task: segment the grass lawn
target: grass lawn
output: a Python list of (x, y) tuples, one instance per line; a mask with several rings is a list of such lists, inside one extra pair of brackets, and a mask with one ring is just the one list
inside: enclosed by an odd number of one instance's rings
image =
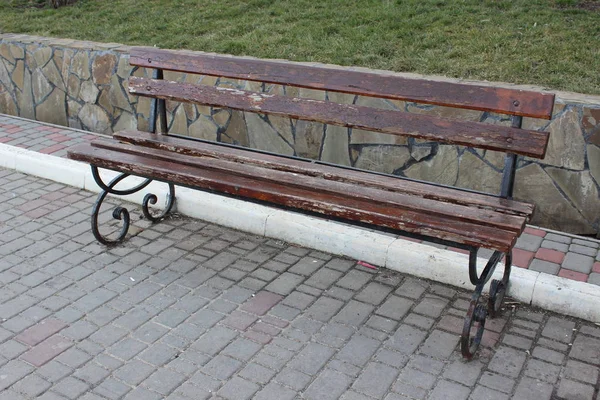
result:
[(260, 57), (322, 62), (464, 78), (540, 85), (547, 88), (573, 91), (600, 95), (600, 0), (282, 0), (80, 0), (74, 5), (55, 9), (24, 6), (41, 0), (0, 0), (0, 31), (131, 44), (154, 45), (165, 48), (182, 48)]

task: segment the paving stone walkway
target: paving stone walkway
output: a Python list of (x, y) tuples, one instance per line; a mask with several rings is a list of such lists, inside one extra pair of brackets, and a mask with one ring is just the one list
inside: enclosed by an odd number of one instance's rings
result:
[[(583, 238), (557, 232), (551, 232), (535, 227), (528, 227), (525, 232), (520, 238), (513, 252), (513, 265), (522, 268), (528, 268), (533, 270), (574, 280), (600, 285), (600, 241), (592, 238)], [(65, 157), (69, 147), (98, 138), (100, 135), (69, 128), (53, 126), (35, 121), (22, 119), (0, 114), (0, 143), (11, 145), (60, 157)], [(481, 251), (482, 256), (486, 256), (487, 252)], [(464, 252), (459, 249), (450, 249), (459, 252)]]
[[(116, 399), (139, 400), (230, 399), (390, 399), (595, 399), (599, 392), (600, 328), (596, 324), (522, 306), (508, 307), (502, 318), (488, 321), (483, 347), (471, 363), (461, 360), (457, 340), (470, 293), (385, 270), (365, 269), (355, 261), (177, 216), (152, 226), (140, 218), (140, 210), (133, 205), (134, 235), (123, 245), (108, 249), (96, 243), (89, 229), (89, 213), (96, 196), (83, 191), (0, 168), (0, 400)], [(101, 214), (103, 222), (110, 221), (110, 207)]]

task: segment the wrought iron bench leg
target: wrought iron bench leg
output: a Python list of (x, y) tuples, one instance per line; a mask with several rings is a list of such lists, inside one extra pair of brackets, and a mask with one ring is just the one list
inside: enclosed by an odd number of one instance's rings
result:
[[(93, 178), (101, 189), (92, 210), (91, 220), (92, 232), (95, 238), (101, 243), (108, 246), (117, 244), (123, 241), (129, 229), (130, 223), (130, 215), (128, 209), (119, 206), (114, 209), (112, 215), (114, 219), (123, 220), (123, 226), (115, 239), (110, 239), (104, 236), (99, 232), (98, 224), (98, 218), (101, 206), (108, 194), (119, 195), (129, 195), (137, 192), (148, 186), (153, 180), (148, 178), (138, 185), (132, 188), (123, 190), (119, 189), (115, 189), (115, 186), (131, 175), (127, 173), (122, 173), (116, 177), (107, 184), (103, 181), (96, 166), (91, 166)], [(157, 195), (150, 193), (146, 194), (142, 203), (142, 212), (147, 219), (153, 222), (157, 222), (166, 216), (171, 210), (175, 200), (175, 189), (173, 184), (168, 183), (169, 188), (169, 192), (165, 209), (157, 215), (151, 214), (149, 208), (150, 204), (156, 204), (157, 200)]]
[[(463, 329), (460, 341), (462, 355), (467, 359), (471, 359), (474, 355), (480, 345), (484, 330), (486, 319), (488, 314), (493, 318), (498, 314), (507, 288), (511, 270), (511, 264), (512, 258), (510, 253), (505, 255), (506, 264), (502, 280), (493, 280), (490, 287), (490, 296), (486, 305), (480, 300), (484, 286), (491, 277), (495, 269), (503, 254), (498, 251), (494, 252), (480, 275), (477, 274), (477, 248), (471, 248), (469, 258), (469, 272), (470, 280), (475, 286), (464, 322)], [(476, 327), (473, 337), (471, 337), (471, 332), (474, 326)]]

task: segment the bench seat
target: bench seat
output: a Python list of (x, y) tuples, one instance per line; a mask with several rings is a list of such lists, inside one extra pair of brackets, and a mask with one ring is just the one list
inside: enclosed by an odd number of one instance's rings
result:
[(97, 140), (70, 150), (69, 157), (95, 166), (182, 185), (305, 212), (324, 215), (333, 219), (380, 227), (506, 252), (510, 251), (533, 211), (533, 205), (516, 201), (433, 184), (386, 176), (294, 158), (272, 155), (250, 150), (137, 131), (123, 131), (114, 135), (114, 140)]

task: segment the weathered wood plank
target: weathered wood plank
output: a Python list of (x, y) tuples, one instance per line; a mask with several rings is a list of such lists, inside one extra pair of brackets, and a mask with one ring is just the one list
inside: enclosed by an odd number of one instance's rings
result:
[(456, 189), (436, 186), (425, 183), (406, 180), (399, 177), (396, 179), (371, 173), (314, 163), (310, 160), (286, 158), (257, 152), (245, 149), (233, 148), (211, 143), (192, 141), (187, 139), (170, 136), (152, 134), (139, 131), (122, 131), (114, 134), (114, 138), (121, 141), (164, 150), (179, 154), (201, 157), (218, 158), (248, 165), (255, 165), (276, 170), (322, 178), (328, 180), (358, 184), (388, 191), (406, 193), (414, 196), (477, 208), (486, 209), (508, 214), (528, 217), (532, 215), (534, 208), (532, 204), (500, 198), (493, 196), (463, 191)]
[(133, 77), (129, 80), (129, 89), (132, 94), (182, 102), (190, 102), (251, 112), (269, 114), (362, 129), (394, 135), (405, 136), (472, 147), (513, 153), (538, 158), (544, 158), (549, 136), (548, 132), (540, 132), (467, 121), (457, 121), (391, 110), (377, 109), (369, 107), (306, 99), (293, 98), (234, 89)]
[(255, 59), (147, 48), (132, 48), (129, 64), (137, 66), (232, 78), (324, 90), (453, 107), (495, 112), (536, 118), (551, 119), (554, 100), (554, 94), (512, 89), (405, 78), (393, 75), (388, 75), (319, 66), (311, 66), (267, 60)]
[(221, 158), (191, 156), (179, 154), (175, 158), (173, 152), (111, 141), (98, 140), (93, 142), (91, 146), (114, 151), (172, 163), (172, 169), (177, 170), (179, 165), (191, 166), (200, 170), (212, 170), (235, 175), (253, 180), (258, 183), (267, 182), (278, 184), (282, 187), (294, 187), (342, 196), (368, 201), (372, 204), (378, 204), (399, 210), (409, 210), (431, 215), (441, 216), (453, 220), (463, 221), (480, 224), (516, 232), (520, 232), (524, 229), (526, 218), (521, 216), (509, 215), (490, 210), (486, 210), (429, 199), (404, 193), (387, 191), (353, 183), (328, 180), (322, 178), (270, 169), (255, 165), (225, 160)]
[(290, 187), (267, 181), (258, 181), (244, 177), (212, 170), (200, 169), (188, 165), (178, 164), (173, 167), (173, 162), (155, 159), (108, 150), (85, 144), (69, 150), (69, 158), (89, 163), (101, 167), (145, 177), (149, 177), (182, 185), (286, 207), (307, 211), (372, 225), (413, 232), (470, 245), (508, 251), (515, 242), (517, 234), (511, 231), (455, 220), (445, 217), (420, 213), (409, 210), (401, 210), (359, 199), (295, 187)]

